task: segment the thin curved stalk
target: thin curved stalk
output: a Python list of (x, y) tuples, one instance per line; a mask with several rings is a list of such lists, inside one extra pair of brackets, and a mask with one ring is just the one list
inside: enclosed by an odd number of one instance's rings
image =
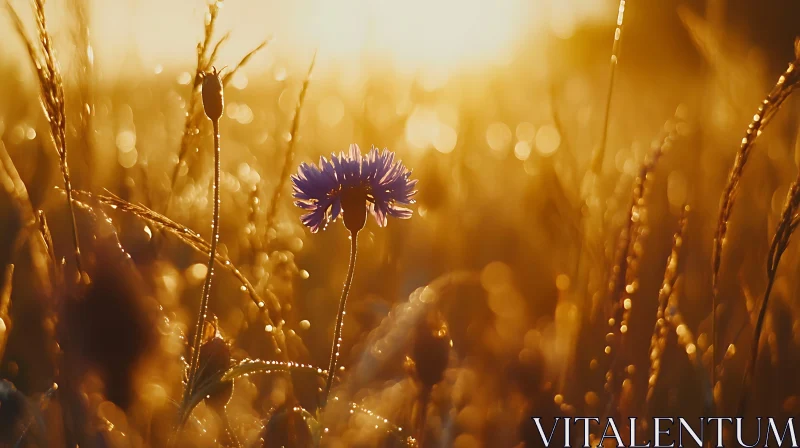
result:
[(721, 266), (722, 255), (730, 220), (735, 203), (741, 179), (753, 147), (757, 139), (783, 104), (800, 82), (800, 39), (796, 43), (796, 58), (779, 78), (775, 85), (760, 105), (742, 140), (721, 199), (712, 251), (712, 311), (711, 315), (712, 335), (712, 360), (711, 367), (712, 387), (715, 387), (717, 379), (717, 360), (719, 341), (717, 325), (717, 310), (719, 298), (719, 273)]
[(603, 125), (599, 148), (593, 156), (591, 170), (595, 175), (599, 175), (602, 169), (607, 140), (614, 86), (621, 42), (622, 30), (623, 25), (626, 0), (620, 0), (619, 5), (614, 39), (610, 61), (610, 75), (604, 112)]
[(768, 282), (761, 305), (754, 330), (751, 353), (742, 381), (742, 388), (737, 415), (743, 415), (747, 400), (747, 394), (759, 353), (760, 339), (763, 328), (771, 292), (773, 288), (780, 260), (789, 243), (792, 234), (800, 222), (798, 212), (800, 208), (800, 174), (797, 180), (792, 184), (787, 195), (783, 210), (773, 238), (768, 256), (767, 267)]
[(358, 232), (351, 232), (351, 244), (349, 262), (347, 275), (342, 292), (337, 313), (337, 319), (332, 343), (331, 352), (328, 369), (328, 375), (323, 396), (322, 408), (324, 409), (327, 403), (334, 379), (341, 347), (341, 338), (346, 302), (353, 279), (357, 250), (357, 242)]
[(301, 114), (311, 77), (315, 65), (316, 55), (316, 51), (313, 56), (305, 79), (302, 86), (297, 102), (289, 136), (290, 136), (286, 149), (284, 157), (284, 163), (278, 178), (278, 183), (272, 196), (270, 202), (266, 215), (265, 222), (265, 229), (268, 231), (273, 227), (281, 195), (286, 184), (290, 176), (290, 170), (294, 166), (293, 162), (297, 137)]
[(213, 204), (212, 227), (212, 236), (210, 246), (209, 260), (207, 266), (206, 276), (203, 288), (200, 306), (197, 316), (197, 320), (192, 348), (192, 353), (189, 374), (183, 400), (185, 406), (194, 388), (199, 359), (200, 345), (202, 341), (202, 333), (201, 329), (207, 315), (208, 304), (210, 297), (217, 247), (219, 236), (219, 220), (220, 198), (219, 188), (220, 182), (220, 148), (219, 119), (213, 121), (214, 137), (214, 160)]

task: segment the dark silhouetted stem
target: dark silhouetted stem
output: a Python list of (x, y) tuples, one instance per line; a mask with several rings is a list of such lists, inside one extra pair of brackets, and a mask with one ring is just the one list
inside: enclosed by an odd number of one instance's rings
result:
[(322, 408), (324, 409), (327, 403), (334, 379), (341, 347), (341, 338), (346, 302), (354, 274), (354, 270), (357, 250), (357, 242), (358, 232), (351, 232), (351, 242), (350, 255), (347, 275), (342, 292), (337, 313), (337, 317), (331, 350), (327, 379), (323, 397)]
[(754, 331), (750, 359), (745, 370), (742, 382), (742, 389), (737, 414), (739, 416), (744, 416), (744, 413), (747, 400), (747, 394), (758, 357), (760, 342), (760, 337), (762, 332), (770, 295), (774, 284), (775, 277), (774, 273), (769, 276), (768, 283), (761, 306)]
[(76, 269), (77, 269), (79, 282), (88, 282), (82, 267), (81, 258), (79, 239), (73, 203), (73, 192), (66, 157), (66, 151), (61, 152), (61, 158), (60, 163), (65, 190), (69, 211), (72, 230), (73, 243), (75, 252)]
[(220, 198), (219, 188), (220, 180), (220, 144), (219, 121), (214, 119), (213, 123), (214, 141), (214, 171), (213, 194), (212, 236), (210, 246), (209, 260), (198, 313), (191, 353), (191, 360), (189, 374), (184, 394), (182, 407), (184, 412), (194, 388), (198, 366), (203, 324), (206, 318), (212, 283), (213, 274), (219, 236), (219, 220)]

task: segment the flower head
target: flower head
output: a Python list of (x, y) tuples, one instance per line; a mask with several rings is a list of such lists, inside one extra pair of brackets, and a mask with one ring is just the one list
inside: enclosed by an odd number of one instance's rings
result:
[(407, 169), (401, 161), (395, 159), (395, 154), (385, 148), (382, 152), (373, 147), (367, 155), (362, 156), (358, 146), (352, 143), (347, 154), (331, 155), (331, 161), (322, 156), (318, 165), (301, 164), (296, 175), (292, 175), (293, 195), (297, 206), (309, 212), (301, 217), (302, 222), (314, 233), (342, 215), (346, 227), (352, 232), (358, 232), (365, 224), (367, 210), (371, 213), (381, 228), (387, 224), (387, 215), (407, 220), (413, 215), (411, 210), (401, 206), (415, 203), (413, 197), (417, 180), (410, 180), (411, 171)]

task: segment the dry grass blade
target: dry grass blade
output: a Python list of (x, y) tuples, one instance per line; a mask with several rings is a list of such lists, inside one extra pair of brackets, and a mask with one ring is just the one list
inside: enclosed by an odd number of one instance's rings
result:
[(65, 104), (62, 79), (59, 66), (47, 27), (44, 6), (44, 0), (33, 0), (34, 12), (38, 34), (38, 42), (34, 42), (26, 33), (22, 22), (19, 16), (8, 0), (6, 4), (16, 30), (25, 43), (29, 56), (38, 77), (40, 89), (40, 98), (44, 113), (50, 127), (50, 132), (57, 152), (59, 156), (59, 163), (66, 193), (72, 228), (76, 267), (80, 281), (87, 282), (88, 278), (83, 271), (81, 263), (79, 239), (72, 200), (73, 193), (67, 160)]
[(203, 40), (197, 44), (197, 60), (195, 72), (186, 112), (186, 117), (178, 155), (178, 162), (173, 169), (171, 180), (171, 187), (166, 207), (169, 208), (176, 182), (192, 143), (199, 132), (202, 115), (202, 109), (199, 101), (203, 75), (213, 64), (218, 49), (227, 39), (227, 35), (220, 39), (209, 56), (208, 52), (220, 10), (220, 3), (214, 1), (209, 4), (205, 23)]
[(38, 222), (39, 232), (43, 241), (45, 250), (47, 254), (47, 258), (50, 262), (52, 271), (55, 276), (55, 284), (59, 286), (63, 285), (63, 271), (55, 255), (52, 237), (44, 211), (40, 210), (38, 212)]
[[(94, 51), (91, 44), (89, 22), (91, 4), (89, 0), (70, 0), (69, 9), (72, 15), (72, 37), (76, 48), (75, 59), (77, 66), (77, 87), (80, 104), (78, 135), (77, 141), (84, 145), (83, 149), (84, 159), (88, 167), (88, 172), (92, 172), (94, 168), (93, 160), (95, 152), (94, 137), (94, 104), (92, 82), (94, 70)], [(81, 179), (87, 182), (92, 182), (92, 176), (86, 176), (88, 179)]]
[(11, 198), (14, 205), (23, 221), (23, 226), (29, 226), (34, 224), (36, 219), (25, 184), (21, 179), (18, 172), (3, 143), (0, 141), (0, 183), (5, 191)]
[(650, 351), (650, 368), (648, 380), (648, 389), (646, 399), (645, 410), (651, 399), (660, 373), (661, 357), (666, 347), (668, 328), (666, 320), (666, 312), (668, 303), (673, 291), (677, 278), (679, 258), (688, 221), (689, 206), (684, 206), (679, 221), (679, 227), (673, 238), (672, 250), (668, 258), (664, 276), (658, 298), (658, 307), (655, 326), (651, 338)]
[(721, 199), (712, 252), (712, 364), (712, 384), (716, 384), (716, 364), (718, 343), (716, 330), (718, 290), (718, 276), (721, 264), (723, 246), (726, 238), (729, 222), (735, 202), (741, 178), (750, 155), (753, 146), (756, 140), (781, 106), (800, 82), (800, 40), (795, 42), (796, 58), (779, 78), (776, 84), (759, 107), (742, 140)]
[[(218, 53), (222, 46), (230, 38), (230, 33), (227, 33), (214, 44), (212, 49), (211, 44), (218, 16), (220, 11), (221, 1), (210, 2), (205, 24), (203, 40), (197, 44), (197, 61), (193, 84), (187, 108), (185, 122), (178, 155), (178, 161), (173, 170), (171, 175), (169, 195), (166, 206), (168, 210), (172, 200), (177, 180), (180, 176), (181, 170), (185, 165), (189, 151), (196, 142), (196, 138), (200, 131), (203, 115), (202, 108), (199, 101), (203, 73), (209, 71), (216, 61)], [(236, 66), (223, 77), (223, 86), (226, 86), (236, 72), (246, 65), (253, 56), (268, 45), (269, 40), (263, 42), (249, 52), (238, 62)]]
[(302, 86), (297, 102), (287, 145), (284, 157), (284, 163), (281, 172), (279, 176), (278, 183), (272, 196), (266, 216), (266, 227), (267, 231), (272, 228), (283, 189), (288, 181), (294, 158), (295, 148), (301, 113), (307, 91), (315, 64), (317, 54), (315, 52), (313, 56), (305, 79)]
[(9, 310), (13, 284), (14, 264), (8, 264), (6, 267), (4, 272), (2, 288), (0, 290), (0, 360), (3, 360), (3, 355), (11, 324)]
[(760, 338), (762, 333), (770, 296), (774, 284), (779, 263), (784, 252), (787, 248), (792, 234), (800, 222), (800, 174), (790, 188), (774, 236), (772, 240), (768, 256), (767, 267), (768, 283), (762, 300), (753, 335), (751, 353), (742, 381), (742, 390), (738, 408), (738, 415), (743, 415), (746, 404), (748, 391), (759, 352)]
[[(201, 253), (206, 254), (210, 253), (210, 243), (204, 240), (199, 234), (188, 228), (171, 220), (165, 216), (158, 213), (141, 205), (131, 203), (113, 195), (99, 195), (77, 189), (77, 194), (93, 199), (116, 210), (130, 213), (145, 221), (174, 235), (181, 241)], [(248, 293), (253, 302), (260, 308), (265, 308), (265, 303), (248, 280), (230, 260), (227, 256), (217, 253), (215, 258), (216, 264), (225, 269), (237, 278)], [(271, 305), (279, 306), (277, 297), (270, 295)]]
[(35, 232), (36, 226), (41, 224), (41, 220), (36, 218), (41, 215), (35, 214), (26, 187), (19, 174), (3, 143), (0, 141), (0, 184), (9, 196), (21, 219), (21, 229), (14, 242), (12, 253), (16, 254), (23, 246), (26, 241), (28, 241), (34, 268), (40, 282), (49, 294), (50, 284), (49, 270), (45, 267), (45, 262), (51, 255), (52, 242), (47, 247), (47, 242), (37, 237)]
[(319, 376), (324, 379), (327, 378), (327, 372), (314, 366), (293, 362), (271, 361), (265, 361), (257, 359), (245, 359), (238, 364), (225, 371), (210, 376), (202, 382), (197, 384), (193, 389), (191, 394), (185, 406), (180, 411), (179, 417), (181, 424), (185, 423), (191, 414), (192, 410), (211, 392), (220, 386), (221, 383), (232, 381), (240, 377), (247, 376), (258, 373), (267, 374), (281, 373), (285, 374), (290, 373), (305, 373)]
[(594, 155), (593, 153), (591, 171), (595, 176), (601, 174), (606, 147), (612, 101), (616, 70), (618, 63), (619, 52), (620, 48), (626, 0), (620, 0), (618, 9), (618, 13), (610, 62), (610, 74), (603, 120), (603, 125), (600, 143)]
[(223, 86), (227, 86), (227, 85), (236, 73), (249, 62), (251, 58), (260, 51), (264, 49), (270, 43), (270, 39), (264, 41), (252, 50), (245, 55), (236, 65), (223, 76)]

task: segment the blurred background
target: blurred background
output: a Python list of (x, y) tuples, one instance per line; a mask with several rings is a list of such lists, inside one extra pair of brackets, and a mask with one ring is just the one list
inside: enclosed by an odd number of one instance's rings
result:
[[(721, 194), (739, 144), (759, 104), (794, 57), (794, 38), (800, 34), (800, 3), (790, 0), (627, 1), (612, 86), (610, 61), (621, 4), (604, 0), (322, 0), (274, 1), (224, 0), (210, 42), (229, 34), (212, 63), (235, 73), (226, 87), (222, 134), (222, 212), (220, 250), (248, 280), (262, 304), (226, 269), (216, 274), (210, 309), (235, 362), (252, 357), (327, 366), (339, 292), (347, 270), (348, 232), (339, 223), (314, 236), (302, 226), (283, 172), (356, 144), (394, 150), (419, 180), (414, 218), (381, 228), (369, 221), (363, 234), (345, 321), (341, 379), (336, 393), (393, 423), (393, 430), (367, 412), (331, 411), (329, 446), (404, 446), (410, 431), (423, 446), (540, 446), (529, 416), (646, 415), (702, 416), (712, 394), (722, 415), (734, 414), (758, 303), (766, 287), (766, 254), (789, 186), (797, 175), (799, 103), (791, 96), (755, 145), (733, 213), (720, 276), (719, 383), (710, 386), (711, 249)], [(57, 258), (74, 273), (70, 229), (57, 156), (38, 97), (39, 85), (25, 46), (5, 9), (0, 20), (0, 145), (7, 151), (0, 202), (0, 265), (16, 265), (4, 288), (9, 291), (0, 373), (37, 409), (9, 418), (8, 437), (18, 440), (17, 421), (32, 422), (29, 446), (57, 446), (75, 424), (86, 429), (89, 446), (162, 446), (180, 390), (186, 335), (192, 335), (207, 257), (148, 220), (103, 205), (81, 192), (76, 219), (92, 285), (85, 292), (56, 287), (36, 272), (43, 258), (17, 241), (26, 228), (10, 166), (20, 173), (32, 209), (46, 212)], [(75, 188), (143, 205), (210, 239), (212, 156), (210, 122), (193, 114), (193, 84), (210, 5), (201, 0), (49, 0), (45, 11), (65, 82), (68, 160)], [(747, 414), (780, 417), (800, 413), (800, 384), (793, 373), (800, 365), (800, 316), (797, 248), (789, 246), (778, 273)], [(254, 375), (238, 379), (227, 411), (231, 426), (244, 446), (273, 446), (293, 425), (277, 418), (288, 405), (316, 412), (319, 383), (302, 375)], [(626, 330), (609, 325), (618, 297), (608, 286), (618, 265), (617, 247), (628, 226), (636, 177), (666, 134), (671, 143), (647, 176), (648, 191), (637, 214), (636, 269), (627, 283)], [(652, 385), (651, 340), (667, 261), (685, 204), (690, 207), (669, 304), (681, 313), (681, 324), (655, 356), (661, 371)], [(224, 420), (205, 402), (190, 421), (186, 446), (218, 446)], [(26, 0), (9, 0), (36, 40), (33, 10)], [(315, 53), (316, 59), (295, 135), (291, 134), (298, 98)], [(71, 378), (71, 394), (50, 390), (60, 377)], [(242, 57), (266, 40), (268, 44), (233, 72)]]

